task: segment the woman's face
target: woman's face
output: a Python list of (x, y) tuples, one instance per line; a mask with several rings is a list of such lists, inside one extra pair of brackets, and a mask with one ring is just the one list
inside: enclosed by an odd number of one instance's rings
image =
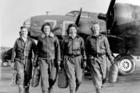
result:
[(20, 36), (23, 37), (27, 37), (28, 35), (28, 29), (26, 28), (22, 28), (20, 32)]
[(48, 36), (49, 35), (51, 31), (50, 26), (46, 25), (46, 27), (45, 25), (43, 30), (44, 34)]
[(94, 24), (92, 27), (93, 32), (95, 36), (98, 36), (100, 31), (100, 27), (99, 24)]
[(69, 32), (69, 36), (73, 38), (76, 37), (77, 33), (77, 29), (74, 27), (70, 27)]

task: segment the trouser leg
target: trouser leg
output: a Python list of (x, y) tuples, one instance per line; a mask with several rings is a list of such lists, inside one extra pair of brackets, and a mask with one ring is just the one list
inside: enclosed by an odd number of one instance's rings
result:
[(46, 61), (42, 59), (38, 60), (41, 62), (39, 62), (40, 64), (41, 78), (41, 83), (42, 93), (48, 93), (49, 84), (48, 77), (48, 65)]
[(25, 77), (24, 84), (24, 89), (25, 93), (29, 93), (30, 80), (31, 79), (27, 77), (31, 76), (25, 72), (25, 76), (23, 77)]
[(92, 62), (91, 66), (90, 67), (91, 74), (93, 82), (94, 85), (96, 89), (96, 93), (101, 93), (102, 81), (102, 75), (100, 67), (98, 63), (96, 62)]
[(19, 92), (20, 93), (29, 93), (30, 79), (31, 79), (32, 71), (32, 65), (30, 61), (31, 60), (25, 59), (27, 60), (16, 61), (15, 64), (15, 69), (17, 72), (16, 80), (17, 78), (16, 82), (18, 86)]
[(29, 87), (30, 86), (30, 82), (32, 75), (32, 64), (31, 60), (27, 59), (26, 60), (25, 69), (24, 73), (24, 77), (25, 81), (24, 79), (24, 85), (25, 87)]
[(76, 68), (75, 66), (75, 71), (76, 73), (75, 72), (76, 78), (76, 92), (78, 90), (82, 82), (82, 77), (83, 75), (81, 65), (81, 56), (77, 57), (75, 59)]
[(24, 88), (24, 73), (25, 75), (24, 70), (24, 64), (18, 61), (17, 60), (15, 65), (17, 73), (16, 79), (16, 82), (18, 86), (19, 93), (25, 93)]
[(108, 76), (107, 69), (108, 71), (107, 65), (108, 67), (107, 62), (107, 58), (103, 58), (102, 61), (103, 59), (102, 66), (102, 75), (103, 73), (102, 77), (103, 79), (102, 80), (102, 84), (106, 83), (106, 81)]
[(32, 73), (29, 71), (25, 71), (24, 75), (25, 73), (24, 79), (25, 77), (24, 83), (24, 87), (25, 93), (29, 93), (30, 80), (31, 78)]
[(73, 63), (68, 60), (67, 61), (65, 67), (67, 76), (68, 76), (69, 83), (70, 93), (75, 93), (76, 85), (75, 71), (75, 67)]
[(108, 81), (109, 77), (109, 75), (111, 64), (108, 58), (107, 57), (106, 66), (106, 81)]
[(101, 93), (102, 81), (102, 77), (100, 71), (96, 70), (94, 70), (96, 71), (92, 73), (92, 77), (93, 81), (94, 84), (96, 89), (96, 93)]
[(57, 76), (57, 72), (58, 74), (56, 66), (53, 60), (52, 59), (49, 63), (49, 93), (54, 93), (54, 89), (56, 82)]
[(24, 73), (25, 75), (24, 70), (24, 64), (23, 64), (20, 62), (16, 61), (16, 65), (15, 63), (16, 67), (16, 71), (17, 71), (16, 81), (17, 85), (24, 85), (24, 79), (25, 81)]

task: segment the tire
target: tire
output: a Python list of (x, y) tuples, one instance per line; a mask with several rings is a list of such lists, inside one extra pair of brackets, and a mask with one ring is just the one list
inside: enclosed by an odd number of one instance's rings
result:
[(135, 62), (133, 57), (129, 55), (125, 54), (121, 54), (123, 55), (118, 55), (115, 59), (115, 63), (116, 61), (118, 66), (119, 72), (119, 74), (122, 75), (127, 75), (133, 73), (135, 70)]

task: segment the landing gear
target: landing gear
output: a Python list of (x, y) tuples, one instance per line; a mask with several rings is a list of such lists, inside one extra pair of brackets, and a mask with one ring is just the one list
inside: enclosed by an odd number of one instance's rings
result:
[(134, 72), (135, 70), (135, 63), (134, 59), (131, 55), (121, 54), (122, 55), (118, 55), (115, 59), (115, 62), (117, 62), (119, 70), (119, 74), (124, 75), (130, 74)]

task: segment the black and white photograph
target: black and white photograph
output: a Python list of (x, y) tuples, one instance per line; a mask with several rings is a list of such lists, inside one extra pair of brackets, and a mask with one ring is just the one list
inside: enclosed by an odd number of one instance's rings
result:
[(140, 91), (140, 0), (1, 0), (0, 7), (0, 76), (0, 93), (139, 93)]

